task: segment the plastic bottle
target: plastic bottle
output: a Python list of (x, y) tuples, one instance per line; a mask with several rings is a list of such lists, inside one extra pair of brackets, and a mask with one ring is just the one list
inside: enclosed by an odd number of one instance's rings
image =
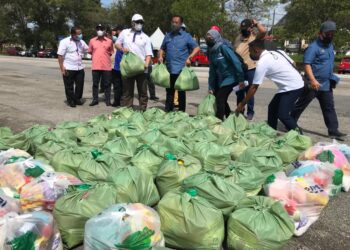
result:
[[(240, 85), (239, 84), (235, 86), (234, 85), (233, 90), (234, 92), (238, 92), (240, 89)], [(245, 87), (249, 85), (248, 81), (244, 81), (244, 85)]]

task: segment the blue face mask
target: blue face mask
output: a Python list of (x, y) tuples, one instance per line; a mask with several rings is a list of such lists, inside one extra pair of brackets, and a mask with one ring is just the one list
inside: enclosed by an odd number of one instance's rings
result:
[(79, 40), (79, 41), (83, 39), (83, 35), (81, 34), (77, 36), (77, 40)]
[(117, 36), (112, 36), (113, 43), (115, 43), (117, 40)]

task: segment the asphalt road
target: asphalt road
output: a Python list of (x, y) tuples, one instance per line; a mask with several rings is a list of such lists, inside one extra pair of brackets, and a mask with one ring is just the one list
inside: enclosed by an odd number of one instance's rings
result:
[[(46, 59), (0, 56), (0, 126), (9, 126), (15, 131), (20, 131), (38, 123), (43, 124), (55, 124), (59, 122), (68, 120), (85, 121), (98, 114), (111, 112), (114, 108), (105, 106), (102, 100), (98, 106), (89, 108), (88, 104), (91, 100), (91, 92), (92, 86), (90, 62), (86, 62), (86, 74), (84, 92), (85, 105), (74, 108), (68, 107), (65, 103), (64, 87), (56, 59)], [(350, 249), (350, 201), (348, 193), (342, 193), (335, 198), (330, 203), (324, 210), (319, 220), (301, 237), (292, 239), (285, 249), (342, 249)], [(321, 111), (318, 103), (315, 99), (302, 115), (299, 124), (309, 136), (311, 136), (314, 142), (325, 141), (330, 141), (327, 137), (327, 130), (324, 124)], [(341, 130), (350, 135), (350, 76), (341, 76), (341, 81), (335, 92), (335, 103)], [(272, 82), (266, 80), (256, 94), (254, 121), (265, 121), (267, 116), (267, 106), (277, 89)], [(195, 115), (197, 107), (202, 98), (206, 95), (208, 72), (207, 68), (195, 68), (201, 84), (201, 89), (187, 94), (187, 113)], [(165, 90), (157, 87), (157, 96), (161, 98), (159, 102), (150, 101), (149, 106), (163, 108), (165, 100)], [(236, 97), (231, 93), (230, 100), (231, 109), (235, 108)], [(350, 145), (350, 137), (346, 137), (346, 143)], [(136, 97), (134, 104), (138, 104)]]

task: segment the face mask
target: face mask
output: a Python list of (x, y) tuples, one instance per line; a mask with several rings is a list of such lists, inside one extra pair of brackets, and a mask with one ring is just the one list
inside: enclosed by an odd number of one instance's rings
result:
[(104, 35), (104, 31), (100, 30), (97, 31), (97, 36), (102, 37)]
[(334, 37), (328, 37), (322, 36), (322, 42), (325, 44), (330, 44), (332, 42), (333, 38)]
[(79, 35), (75, 38), (79, 41), (81, 41), (83, 37), (83, 35), (81, 34)]
[(173, 32), (177, 32), (182, 28), (180, 27), (182, 26), (178, 25), (171, 24), (171, 29)]
[(143, 27), (143, 24), (138, 24), (136, 23), (134, 27), (135, 30), (137, 31), (141, 31)]
[(256, 61), (258, 61), (260, 57), (259, 56), (250, 54), (250, 56), (251, 60)]
[(112, 41), (115, 43), (117, 40), (117, 36), (112, 36)]
[(206, 43), (208, 47), (213, 47), (215, 45), (215, 41), (211, 40), (206, 40)]
[(241, 30), (241, 32), (242, 36), (247, 37), (251, 36), (250, 35), (250, 31), (249, 31), (245, 29)]

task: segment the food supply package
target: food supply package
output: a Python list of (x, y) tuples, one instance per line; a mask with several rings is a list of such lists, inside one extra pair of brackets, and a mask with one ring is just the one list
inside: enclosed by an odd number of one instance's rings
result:
[(156, 85), (166, 88), (170, 88), (170, 75), (165, 64), (159, 64), (155, 65), (150, 76), (151, 77), (151, 81)]
[(200, 103), (198, 107), (197, 114), (198, 115), (210, 115), (215, 116), (216, 114), (216, 99), (214, 95), (212, 94), (208, 94)]
[(227, 226), (227, 249), (231, 250), (238, 249), (255, 249), (264, 250), (281, 249), (293, 235), (294, 229), (294, 224), (287, 213), (282, 206), (280, 202), (268, 197), (258, 196), (253, 196), (243, 199), (229, 218)]
[(42, 209), (49, 210), (53, 210), (54, 205), (57, 199), (64, 195), (68, 186), (73, 185), (77, 185), (82, 184), (80, 180), (70, 174), (57, 172), (45, 172), (40, 176), (34, 179), (30, 182), (22, 187), (20, 194), (20, 199), (21, 207), (23, 211), (35, 209), (35, 210)]
[(140, 57), (135, 54), (131, 52), (127, 52), (129, 53), (124, 53), (121, 61), (120, 66), (121, 75), (125, 78), (129, 78), (143, 73), (145, 69), (144, 67), (144, 63)]
[(198, 90), (199, 88), (199, 81), (194, 71), (189, 67), (185, 66), (182, 70), (180, 74), (175, 83), (175, 89), (181, 91), (189, 91)]
[(214, 250), (220, 250), (224, 239), (225, 225), (222, 213), (207, 201), (205, 199), (198, 196), (196, 190), (189, 189), (185, 192), (177, 191), (170, 191), (162, 198), (157, 207), (158, 212), (161, 220), (161, 230), (165, 237), (166, 245), (172, 248), (179, 249), (195, 250), (199, 249)]
[(164, 239), (161, 230), (160, 219), (156, 211), (151, 208), (139, 203), (131, 203), (127, 204), (117, 204), (110, 207), (87, 221), (85, 226), (84, 249), (89, 250), (114, 249), (132, 249), (147, 250), (153, 247), (164, 247)]

